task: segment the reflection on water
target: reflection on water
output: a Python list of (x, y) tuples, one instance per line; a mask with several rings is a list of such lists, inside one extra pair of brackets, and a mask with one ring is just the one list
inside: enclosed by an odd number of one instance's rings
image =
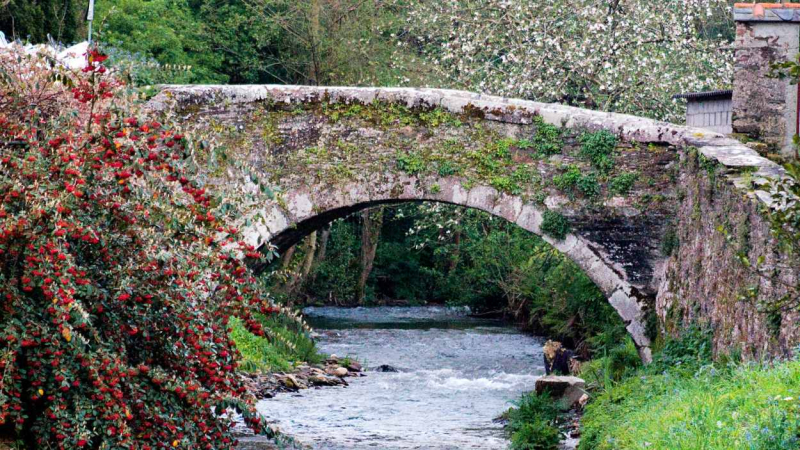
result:
[(319, 333), (319, 345), (322, 351), (340, 356), (355, 355), (368, 368), (386, 364), (397, 368), (398, 372), (368, 372), (366, 377), (348, 379), (351, 387), (310, 390), (258, 402), (259, 411), (277, 422), (281, 429), (301, 442), (318, 449), (502, 449), (507, 447), (500, 424), (493, 422), (522, 392), (532, 390), (536, 379), (543, 374), (541, 341), (495, 321), (467, 317), (464, 310), (433, 307), (325, 308), (307, 308), (306, 314)]

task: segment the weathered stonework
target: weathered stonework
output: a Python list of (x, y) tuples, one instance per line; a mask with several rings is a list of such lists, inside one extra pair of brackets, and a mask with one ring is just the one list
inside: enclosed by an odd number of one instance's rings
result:
[(754, 4), (738, 3), (733, 10), (736, 22), (735, 67), (733, 98), (733, 130), (774, 146), (786, 157), (795, 157), (792, 139), (797, 130), (798, 110), (798, 86), (789, 80), (770, 77), (771, 66), (775, 63), (797, 60), (800, 43), (800, 4)]
[[(714, 329), (714, 346), (717, 352), (740, 351), (750, 358), (772, 356), (789, 357), (800, 339), (799, 315), (796, 309), (770, 311), (769, 306), (797, 286), (800, 263), (796, 257), (782, 252), (771, 234), (769, 224), (763, 214), (764, 204), (745, 200), (741, 190), (729, 188), (724, 178), (725, 166), (711, 166), (698, 155), (684, 155), (680, 180), (676, 187), (683, 198), (677, 212), (676, 247), (666, 266), (663, 282), (657, 298), (658, 314), (667, 331), (674, 334), (688, 324), (700, 324)], [(753, 269), (760, 257), (764, 262), (758, 271)], [(742, 256), (751, 262), (750, 268), (741, 262)]]
[[(257, 246), (272, 245), (285, 249), (325, 223), (372, 205), (411, 201), (438, 201), (482, 209), (541, 236), (574, 261), (595, 281), (625, 322), (644, 360), (650, 359), (651, 330), (658, 309), (662, 325), (672, 328), (667, 312), (690, 295), (722, 295), (720, 291), (705, 289), (698, 278), (707, 277), (716, 285), (743, 286), (741, 274), (684, 268), (687, 260), (698, 255), (689, 247), (667, 254), (662, 243), (670, 233), (683, 235), (687, 211), (708, 204), (692, 234), (702, 245), (712, 245), (723, 235), (704, 219), (724, 215), (715, 200), (688, 195), (688, 182), (708, 183), (709, 174), (686, 163), (699, 155), (723, 168), (713, 178), (721, 198), (738, 199), (738, 205), (756, 213), (766, 195), (752, 185), (783, 174), (781, 168), (736, 141), (715, 133), (630, 116), (453, 91), (424, 89), (324, 88), (289, 86), (169, 86), (151, 101), (150, 108), (179, 114), (189, 134), (207, 141), (233, 163), (221, 168), (213, 164), (218, 155), (199, 155), (209, 164), (210, 181), (222, 189), (246, 187), (254, 198), (240, 209), (247, 241)], [(733, 321), (739, 328), (718, 326), (716, 340), (721, 350), (762, 341), (731, 330), (754, 327), (753, 334), (766, 333), (754, 318), (760, 314), (752, 304), (740, 315), (730, 315), (721, 300), (695, 297), (706, 309), (700, 314), (686, 314), (687, 319)], [(619, 138), (609, 172), (599, 173), (582, 152), (581, 134), (606, 130)], [(542, 232), (546, 210), (555, 210), (568, 220), (571, 231), (559, 240)], [(556, 181), (571, 169), (580, 174), (595, 174), (597, 186), (588, 191), (564, 187)], [(558, 126), (561, 149), (545, 155), (536, 149), (546, 127)], [(796, 326), (787, 321), (786, 330), (764, 350), (779, 354), (798, 338)], [(620, 193), (610, 188), (612, 178), (636, 173), (636, 181), (629, 192)], [(273, 196), (250, 187), (254, 176), (269, 183)], [(758, 224), (756, 234), (765, 232), (763, 219), (740, 226)], [(765, 239), (763, 247), (778, 251)]]

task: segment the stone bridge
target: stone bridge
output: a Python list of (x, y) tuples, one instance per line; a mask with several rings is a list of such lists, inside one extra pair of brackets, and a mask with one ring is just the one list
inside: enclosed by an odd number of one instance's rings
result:
[[(763, 184), (783, 174), (781, 168), (734, 139), (714, 133), (631, 116), (447, 90), (388, 88), (337, 88), (285, 86), (168, 86), (148, 103), (152, 110), (177, 116), (188, 134), (199, 143), (195, 156), (212, 185), (248, 192), (249, 200), (237, 206), (248, 241), (259, 247), (287, 248), (326, 223), (372, 205), (413, 201), (445, 202), (488, 211), (539, 235), (578, 264), (601, 289), (624, 321), (644, 360), (650, 360), (653, 339), (696, 322), (713, 329), (716, 351), (740, 350), (749, 356), (790, 354), (799, 336), (796, 310), (765, 312), (763, 305), (787, 293), (789, 283), (796, 282), (797, 262), (777, 248), (762, 210), (770, 203)], [(741, 263), (743, 254), (753, 262), (760, 258), (773, 270), (768, 278)]]

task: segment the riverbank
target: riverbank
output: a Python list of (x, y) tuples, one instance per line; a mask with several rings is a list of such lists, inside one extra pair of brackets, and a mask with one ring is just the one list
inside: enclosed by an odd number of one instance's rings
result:
[[(270, 399), (282, 394), (287, 395), (296, 393), (303, 390), (319, 388), (346, 387), (350, 384), (345, 379), (366, 376), (360, 363), (350, 358), (339, 358), (335, 355), (331, 355), (318, 364), (300, 364), (290, 371), (286, 372), (265, 372), (241, 373), (240, 376), (249, 393), (259, 400)], [(294, 445), (293, 438), (281, 434), (279, 428), (272, 426), (273, 431), (279, 432), (278, 442), (264, 436), (256, 436), (246, 427), (238, 427), (238, 439), (237, 450), (269, 450), (302, 448)]]
[[(590, 400), (581, 417), (579, 450), (695, 450), (699, 448), (710, 450), (776, 450), (800, 448), (800, 360), (756, 363), (744, 363), (735, 355), (713, 359), (708, 334), (692, 329), (680, 339), (667, 340), (655, 355), (653, 363), (643, 367), (631, 358), (636, 353), (631, 345), (620, 346), (604, 356), (583, 365), (579, 374), (585, 381)], [(555, 435), (563, 421), (551, 399), (528, 395), (520, 400), (520, 408), (511, 418), (512, 450), (559, 450)]]
[(245, 387), (259, 400), (274, 398), (278, 393), (292, 393), (311, 388), (320, 387), (349, 386), (345, 378), (366, 376), (360, 363), (354, 359), (346, 358), (339, 359), (336, 355), (332, 355), (319, 364), (300, 364), (292, 370), (287, 372), (266, 372), (244, 373), (240, 375), (243, 379)]
[(582, 421), (582, 440), (579, 450), (694, 450), (700, 448), (711, 450), (756, 450), (799, 449), (800, 443), (800, 360), (776, 363), (724, 364), (713, 364), (690, 368), (675, 367), (659, 372), (655, 369), (642, 369), (602, 392), (587, 408)]

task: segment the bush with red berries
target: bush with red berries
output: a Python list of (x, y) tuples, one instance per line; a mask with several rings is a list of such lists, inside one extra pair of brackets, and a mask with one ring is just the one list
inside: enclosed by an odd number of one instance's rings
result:
[(0, 334), (0, 430), (32, 448), (86, 449), (233, 448), (230, 407), (241, 412), (252, 429), (265, 430), (235, 372), (239, 355), (228, 335), (228, 318), (239, 316), (254, 334), (268, 334), (250, 314), (275, 314), (277, 310), (248, 270), (245, 259), (260, 255), (245, 243), (218, 209), (219, 199), (195, 181), (186, 161), (190, 140), (155, 120), (136, 117), (136, 104), (125, 87), (103, 66), (104, 54), (91, 50), (84, 71), (67, 71), (45, 56), (28, 56), (14, 49), (0, 52)]

